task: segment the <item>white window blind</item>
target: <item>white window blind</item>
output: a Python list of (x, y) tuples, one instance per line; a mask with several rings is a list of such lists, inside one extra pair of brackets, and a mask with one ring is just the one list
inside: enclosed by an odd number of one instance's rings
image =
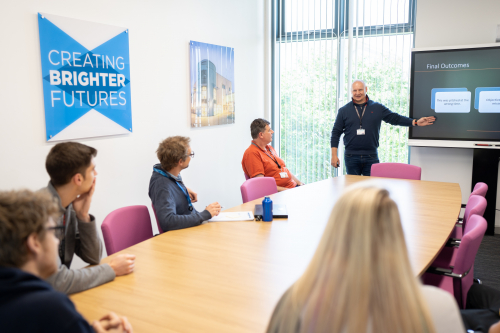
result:
[[(292, 172), (302, 181), (311, 183), (344, 173), (343, 163), (339, 170), (330, 167), (330, 136), (338, 108), (350, 101), (350, 85), (354, 79), (363, 79), (367, 84), (369, 98), (385, 105), (394, 112), (407, 116), (409, 111), (408, 99), (409, 95), (410, 51), (413, 45), (414, 9), (414, 0), (275, 0), (273, 7), (274, 26), (273, 37), (274, 101), (273, 126), (276, 132), (274, 144)], [(408, 162), (407, 128), (383, 124), (380, 133), (379, 159), (383, 162)], [(339, 146), (339, 158), (343, 161), (343, 147)]]

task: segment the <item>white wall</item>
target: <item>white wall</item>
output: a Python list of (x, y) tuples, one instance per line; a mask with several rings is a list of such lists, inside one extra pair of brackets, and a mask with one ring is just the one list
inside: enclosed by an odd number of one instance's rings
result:
[[(57, 15), (129, 28), (130, 35), (131, 83), (132, 112), (134, 131), (131, 135), (78, 140), (98, 149), (97, 168), (99, 174), (91, 211), (96, 216), (99, 226), (106, 215), (113, 210), (122, 206), (140, 204), (150, 206), (148, 186), (153, 164), (157, 162), (155, 151), (159, 142), (168, 136), (181, 135), (192, 137), (192, 150), (197, 152), (189, 168), (181, 173), (187, 185), (199, 194), (199, 202), (194, 206), (201, 211), (209, 203), (218, 201), (226, 208), (241, 204), (240, 186), (244, 180), (241, 164), (242, 155), (250, 142), (249, 124), (254, 118), (263, 117), (266, 111), (264, 80), (265, 32), (265, 0), (214, 0), (210, 1), (182, 0), (88, 0), (83, 3), (64, 0), (17, 0), (0, 2), (0, 38), (1, 44), (0, 77), (0, 190), (27, 188), (35, 190), (46, 185), (49, 179), (44, 166), (46, 154), (54, 144), (45, 143), (45, 130), (37, 12)], [(189, 40), (235, 47), (236, 124), (191, 130), (189, 114)]]
[[(500, 0), (479, 0), (475, 1), (465, 0), (417, 0), (415, 43), (415, 48), (429, 47), (494, 43), (496, 38), (497, 25), (500, 24)], [(410, 163), (423, 167), (422, 180), (428, 180), (450, 182), (459, 182), (462, 192), (462, 202), (466, 203), (471, 191), (472, 165), (473, 149), (431, 148), (411, 147)], [(498, 188), (496, 207), (500, 207), (500, 186)], [(496, 211), (496, 226), (500, 226), (500, 213)]]

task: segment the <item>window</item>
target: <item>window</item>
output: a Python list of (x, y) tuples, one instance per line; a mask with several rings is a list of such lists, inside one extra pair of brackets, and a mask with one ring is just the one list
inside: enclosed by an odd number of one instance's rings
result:
[[(273, 7), (273, 117), (272, 122), (275, 132), (274, 145), (293, 173), (302, 181), (311, 182), (322, 180), (343, 173), (343, 142), (339, 146), (339, 157), (342, 162), (340, 170), (330, 167), (330, 136), (338, 108), (350, 101), (350, 83), (357, 78), (365, 80), (370, 98), (387, 106), (394, 112), (408, 116), (410, 53), (413, 42), (415, 0), (275, 0)], [(383, 162), (408, 162), (407, 128), (383, 124), (380, 133), (379, 159)]]

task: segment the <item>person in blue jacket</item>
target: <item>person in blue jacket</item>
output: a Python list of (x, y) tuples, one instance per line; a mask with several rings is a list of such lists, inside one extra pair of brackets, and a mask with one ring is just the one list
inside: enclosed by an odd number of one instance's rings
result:
[(0, 192), (0, 331), (4, 333), (31, 332), (47, 333), (114, 332), (132, 333), (132, 327), (126, 318), (118, 316), (112, 312), (90, 325), (77, 311), (68, 296), (60, 292), (55, 291), (51, 285), (43, 280), (55, 273), (58, 269), (58, 251), (59, 241), (58, 234), (64, 231), (64, 227), (55, 223), (60, 214), (58, 203), (53, 199), (51, 194), (45, 191), (33, 192), (27, 190), (17, 191)]
[(434, 117), (423, 117), (417, 120), (406, 117), (393, 112), (383, 105), (377, 102), (370, 100), (367, 94), (368, 89), (364, 81), (360, 80), (355, 80), (352, 85), (352, 100), (341, 108), (339, 110), (331, 134), (331, 165), (336, 168), (339, 166), (339, 159), (337, 153), (340, 137), (344, 132), (345, 156), (345, 162), (347, 174), (354, 175), (361, 175), (370, 176), (371, 165), (379, 162), (377, 151), (379, 144), (379, 137), (381, 124), (382, 120), (389, 124), (409, 127), (414, 126), (425, 126), (432, 125), (436, 118)]

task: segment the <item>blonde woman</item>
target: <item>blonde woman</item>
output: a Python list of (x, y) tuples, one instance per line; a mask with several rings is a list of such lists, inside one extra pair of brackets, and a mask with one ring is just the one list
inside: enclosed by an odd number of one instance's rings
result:
[(388, 191), (375, 187), (371, 183), (355, 185), (346, 191), (335, 205), (321, 240), (314, 256), (303, 276), (284, 294), (276, 307), (266, 332), (275, 333), (295, 332), (362, 333), (366, 332), (381, 333), (393, 332), (418, 333), (465, 332), (458, 308), (452, 295), (435, 287), (423, 286), (415, 276), (410, 265), (397, 205), (390, 197)]

